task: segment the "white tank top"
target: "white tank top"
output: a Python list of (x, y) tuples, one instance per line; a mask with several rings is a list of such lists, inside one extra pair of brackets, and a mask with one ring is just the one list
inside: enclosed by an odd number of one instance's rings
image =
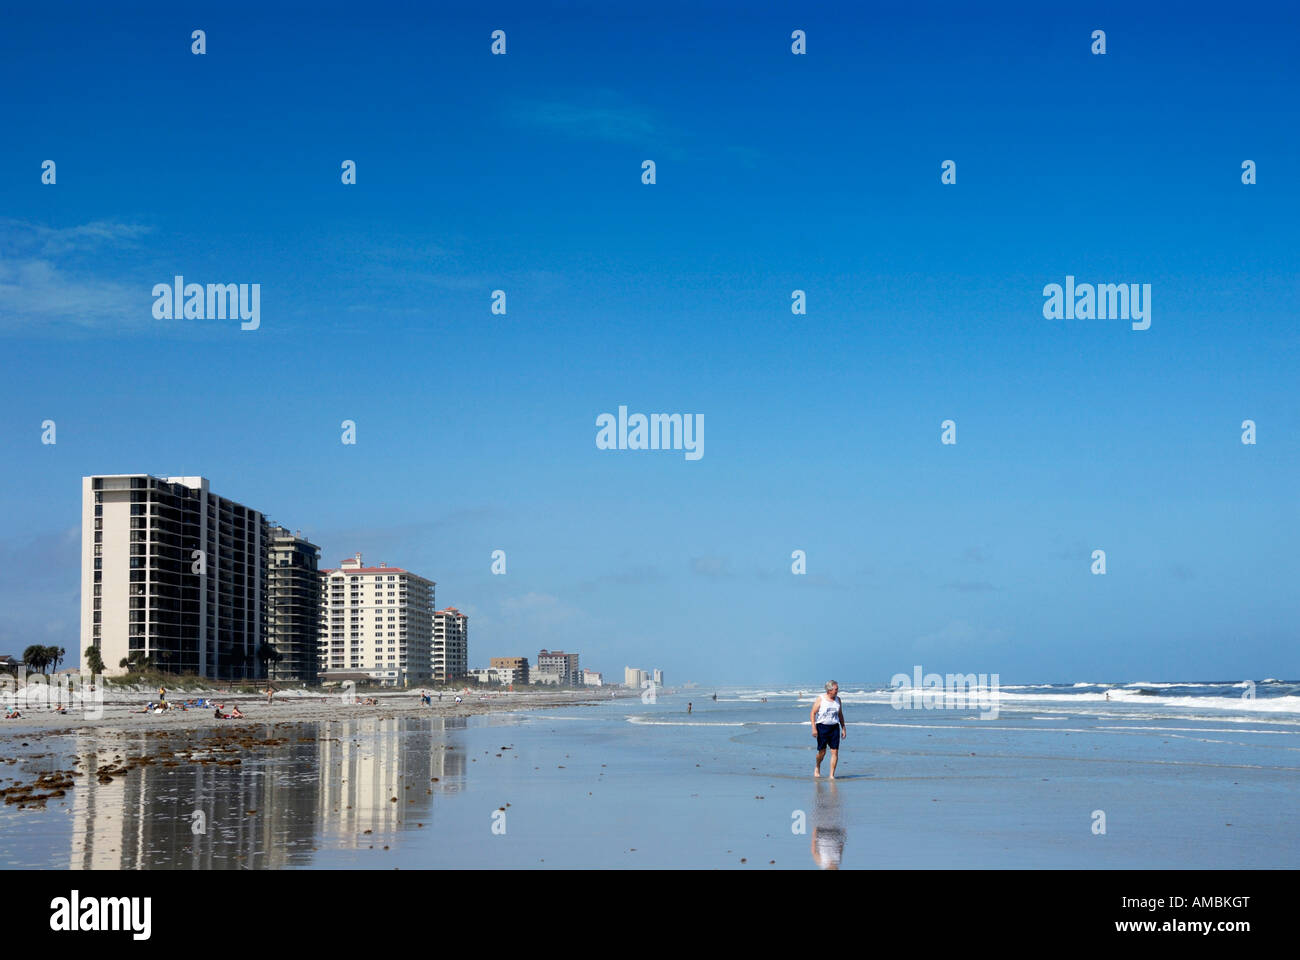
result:
[(833, 725), (839, 723), (840, 706), (838, 700), (831, 700), (824, 693), (820, 699), (816, 719), (817, 724)]

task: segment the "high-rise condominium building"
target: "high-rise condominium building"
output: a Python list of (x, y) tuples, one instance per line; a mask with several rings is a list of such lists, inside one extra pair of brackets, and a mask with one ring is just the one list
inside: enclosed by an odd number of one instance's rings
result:
[(82, 495), (82, 587), (80, 655), (95, 644), (109, 674), (121, 673), (123, 659), (146, 656), (162, 670), (227, 679), (264, 677), (263, 643), (266, 635), (268, 523), (262, 513), (212, 493), (203, 477), (157, 477), (141, 474), (84, 477)]
[(431, 666), (433, 682), (453, 682), (468, 675), (468, 617), (452, 606), (433, 613), (433, 632)]
[(315, 684), (318, 678), (321, 581), (318, 565), (320, 548), (284, 527), (272, 526), (270, 530), (268, 585), (268, 641), (276, 654), (267, 661), (267, 673), (271, 680)]
[(321, 570), (322, 590), (320, 613), (320, 680), (330, 680), (330, 673), (351, 675), (364, 671), (374, 682), (398, 687), (427, 683), (431, 677), (431, 652), (435, 583), (403, 569), (382, 564), (366, 568), (359, 553), (335, 569)]

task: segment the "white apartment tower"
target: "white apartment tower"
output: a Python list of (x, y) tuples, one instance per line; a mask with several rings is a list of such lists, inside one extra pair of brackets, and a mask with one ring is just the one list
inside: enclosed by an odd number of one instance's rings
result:
[(200, 477), (159, 477), (139, 474), (82, 477), (81, 659), (90, 645), (98, 646), (107, 673), (122, 674), (121, 660), (146, 656), (162, 670), (222, 679), (265, 677), (264, 644), (266, 636), (268, 524), (263, 514), (211, 493), (207, 479)]
[(331, 674), (367, 674), (374, 683), (392, 686), (410, 686), (430, 682), (435, 583), (403, 569), (382, 564), (366, 568), (359, 553), (335, 569), (321, 570), (322, 590), (320, 620), (320, 680), (329, 680)]
[(468, 675), (468, 617), (452, 606), (433, 613), (433, 632), (431, 666), (433, 680), (438, 683), (453, 682)]

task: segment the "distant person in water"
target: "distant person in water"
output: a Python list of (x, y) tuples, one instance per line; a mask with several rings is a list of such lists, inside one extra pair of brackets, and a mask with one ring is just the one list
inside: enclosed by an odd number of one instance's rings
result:
[(717, 700), (717, 696), (716, 691), (712, 696), (712, 700), (716, 702)]
[(688, 702), (688, 714), (692, 713), (693, 708), (693, 704), (690, 702)]
[(817, 752), (814, 776), (820, 778), (820, 767), (828, 746), (831, 752), (830, 779), (835, 779), (841, 735), (847, 737), (847, 729), (842, 704), (838, 695), (838, 683), (832, 679), (825, 684), (825, 693), (818, 696), (810, 712), (810, 722), (812, 726), (812, 734), (817, 742)]

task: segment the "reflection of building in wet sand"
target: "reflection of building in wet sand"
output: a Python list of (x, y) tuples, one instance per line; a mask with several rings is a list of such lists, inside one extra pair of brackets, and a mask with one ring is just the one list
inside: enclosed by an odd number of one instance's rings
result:
[(837, 784), (833, 782), (816, 784), (812, 820), (811, 854), (814, 862), (823, 869), (838, 870), (842, 859), (846, 836)]
[(317, 793), (317, 742), (280, 744), (265, 761), (245, 756), (239, 765), (196, 764), (186, 760), (175, 766), (164, 766), (165, 760), (137, 767), (107, 783), (98, 783), (98, 771), (117, 764), (116, 754), (128, 758), (149, 753), (161, 746), (156, 738), (136, 737), (114, 740), (108, 745), (87, 732), (75, 735), (75, 748), (83, 775), (72, 793), (71, 811), (73, 818), (70, 863), (71, 869), (189, 868), (193, 869), (270, 868), (305, 865), (310, 861)]
[(392, 834), (406, 821), (431, 822), (433, 806), (430, 788), (436, 793), (459, 790), (466, 763), (463, 752), (446, 750), (444, 732), (466, 727), (464, 718), (359, 718), (353, 721), (333, 723), (323, 728), (319, 772), (319, 818), (321, 832), (342, 840), (344, 846), (370, 846), (378, 835)]

